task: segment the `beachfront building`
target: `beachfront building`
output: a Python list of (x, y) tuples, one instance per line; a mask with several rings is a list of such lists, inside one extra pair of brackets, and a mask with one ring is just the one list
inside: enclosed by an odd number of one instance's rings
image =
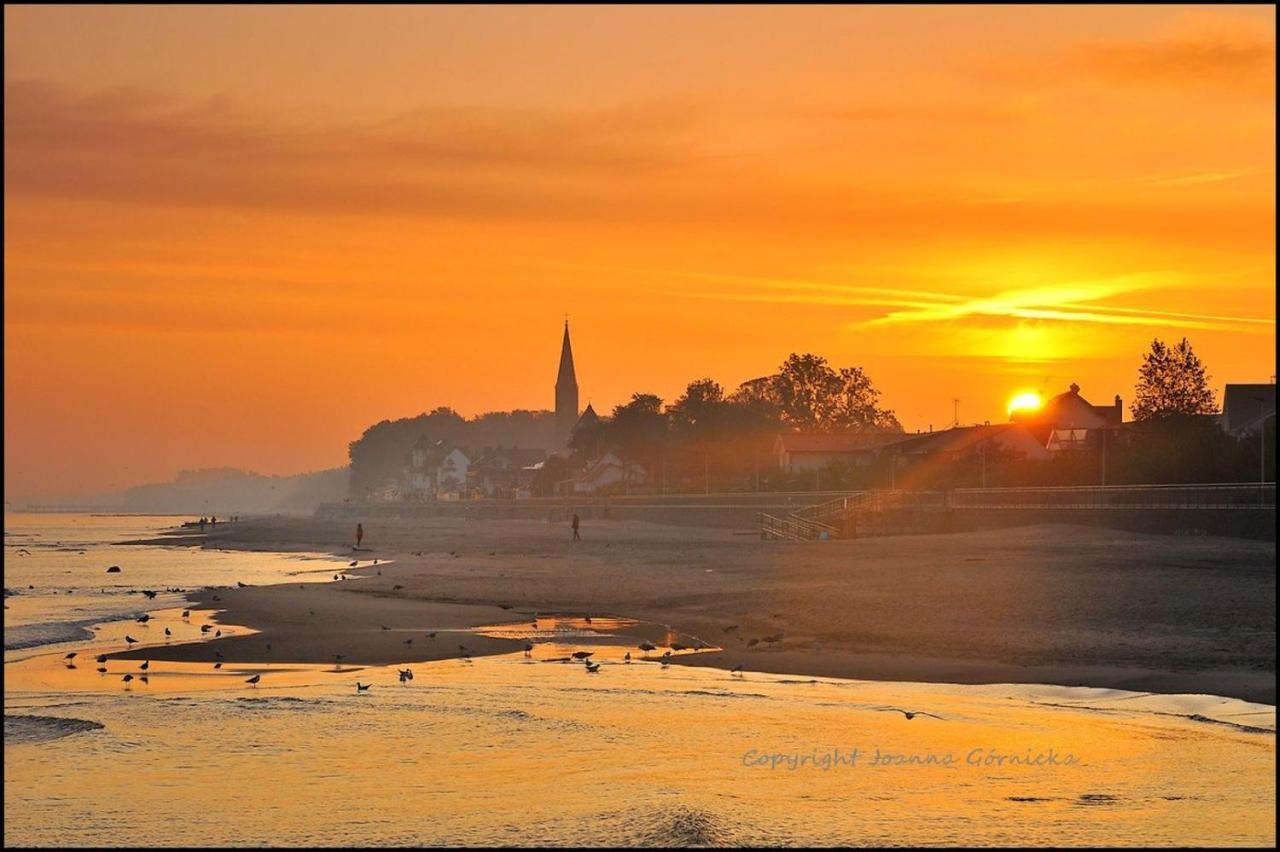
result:
[(1274, 383), (1226, 384), (1223, 396), (1223, 410), (1219, 421), (1223, 430), (1237, 438), (1256, 434), (1276, 412), (1276, 387)]
[(405, 478), (404, 498), (413, 500), (459, 499), (466, 491), (470, 458), (462, 449), (446, 444), (443, 440), (432, 441), (424, 435), (411, 447)]
[(496, 447), (485, 449), (469, 466), (467, 470), (469, 492), (474, 496), (501, 498), (516, 497), (521, 490), (527, 492), (539, 464), (545, 460), (547, 454), (544, 450)]
[(953, 463), (980, 453), (1011, 455), (1022, 461), (1046, 461), (1052, 457), (1052, 452), (1025, 426), (1018, 424), (984, 424), (956, 427), (951, 429), (908, 436), (899, 436), (899, 440), (884, 449), (907, 465), (928, 461), (944, 465)]
[(566, 490), (575, 494), (590, 494), (613, 493), (625, 491), (628, 486), (644, 485), (646, 478), (646, 471), (641, 465), (633, 463), (629, 465), (629, 470), (618, 456), (611, 452), (603, 455), (588, 465), (582, 474), (568, 481)]
[(781, 471), (787, 475), (820, 470), (834, 463), (862, 466), (871, 464), (882, 449), (905, 438), (902, 433), (871, 432), (840, 434), (785, 432), (779, 434), (775, 440), (773, 451)]
[(1051, 453), (1067, 452), (1095, 447), (1105, 440), (1104, 435), (1123, 428), (1123, 408), (1120, 396), (1116, 395), (1111, 405), (1094, 405), (1080, 395), (1080, 385), (1073, 383), (1066, 392), (1053, 396), (1037, 409), (1017, 409), (1011, 415), (1011, 421), (1023, 427)]

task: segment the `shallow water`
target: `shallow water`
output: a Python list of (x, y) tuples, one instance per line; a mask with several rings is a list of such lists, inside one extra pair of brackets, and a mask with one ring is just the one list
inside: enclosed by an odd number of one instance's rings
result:
[[(411, 664), (414, 680), (401, 684), (397, 667), (379, 667), (152, 663), (144, 684), (138, 661), (112, 660), (100, 676), (92, 659), (99, 649), (119, 649), (125, 624), (105, 625), (66, 668), (63, 645), (7, 662), (5, 683), (6, 724), (24, 735), (5, 744), (5, 843), (31, 845), (696, 845), (1110, 845), (1275, 844), (1275, 708), (1210, 696), (1151, 696), (1112, 690), (1035, 686), (965, 686), (843, 681), (624, 661), (626, 621), (540, 619), (538, 626), (514, 620), (476, 631), (537, 640), (531, 659), (522, 654)], [(591, 649), (601, 671), (589, 675), (581, 663), (551, 662), (579, 649)], [(182, 626), (179, 609), (157, 606), (151, 629)], [(10, 715), (102, 724), (10, 721)], [(892, 708), (926, 711), (911, 720)], [(251, 673), (263, 674), (257, 687), (244, 682)]]

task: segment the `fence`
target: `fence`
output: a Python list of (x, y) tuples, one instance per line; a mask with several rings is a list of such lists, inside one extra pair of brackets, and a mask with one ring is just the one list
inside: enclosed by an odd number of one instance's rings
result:
[(948, 493), (949, 508), (980, 509), (1194, 509), (1217, 510), (1275, 508), (1276, 483), (1251, 484), (1161, 485), (991, 488), (985, 489), (957, 489)]

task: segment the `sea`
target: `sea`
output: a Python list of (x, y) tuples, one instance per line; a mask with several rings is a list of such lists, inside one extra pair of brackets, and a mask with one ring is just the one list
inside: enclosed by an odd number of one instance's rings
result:
[[(144, 643), (213, 641), (204, 624), (231, 636), (248, 630), (214, 611), (183, 612), (190, 590), (241, 583), (327, 582), (348, 559), (320, 553), (266, 553), (136, 544), (190, 519), (177, 517), (5, 514), (4, 845), (183, 846), (521, 845), (588, 846), (1275, 845), (1275, 707), (1209, 695), (1168, 696), (1089, 687), (927, 684), (846, 680), (677, 666), (625, 656), (636, 648), (626, 619), (526, 619), (477, 627), (475, 632), (530, 640), (533, 652), (381, 666), (226, 663), (216, 671), (207, 664), (110, 660), (101, 673), (95, 655), (125, 648), (125, 635)], [(595, 672), (571, 656), (588, 646)]]

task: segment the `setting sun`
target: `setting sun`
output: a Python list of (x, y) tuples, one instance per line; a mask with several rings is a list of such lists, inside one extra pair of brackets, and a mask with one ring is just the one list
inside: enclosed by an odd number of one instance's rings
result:
[(1030, 412), (1038, 410), (1042, 404), (1042, 400), (1039, 394), (1035, 392), (1024, 392), (1018, 394), (1012, 398), (1008, 406), (1008, 413), (1011, 415), (1021, 412)]

